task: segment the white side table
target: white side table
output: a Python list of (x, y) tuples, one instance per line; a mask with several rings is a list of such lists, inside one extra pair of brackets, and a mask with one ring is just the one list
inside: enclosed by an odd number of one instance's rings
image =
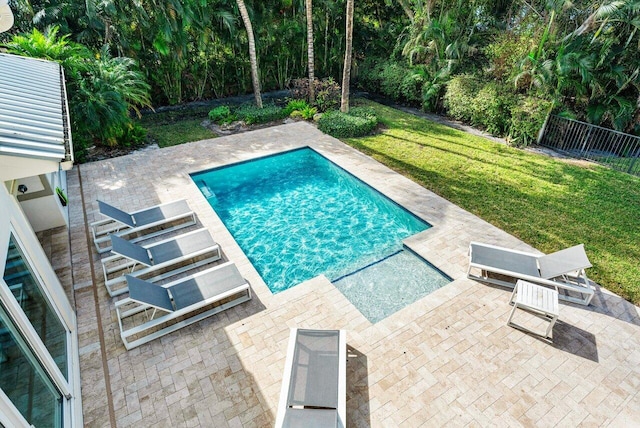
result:
[[(507, 325), (534, 334), (551, 339), (550, 333), (559, 316), (558, 291), (522, 280), (518, 280), (512, 294), (510, 301), (513, 306)], [(516, 309), (520, 309), (550, 322), (544, 336), (538, 333), (512, 322)]]

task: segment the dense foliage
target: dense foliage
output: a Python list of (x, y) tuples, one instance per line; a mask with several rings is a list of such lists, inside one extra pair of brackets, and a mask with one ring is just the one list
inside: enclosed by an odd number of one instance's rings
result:
[[(252, 92), (246, 32), (235, 0), (176, 0), (129, 2), (124, 1), (34, 0), (28, 2), (20, 0), (13, 5), (16, 17), (13, 33), (29, 32), (34, 28), (44, 31), (49, 25), (59, 25), (63, 34), (94, 49), (109, 45), (112, 55), (129, 57), (137, 61), (151, 87), (154, 105), (173, 104), (194, 100), (222, 97)], [(300, 0), (246, 0), (246, 4), (255, 35), (262, 91), (285, 88), (292, 79), (307, 76), (307, 35), (305, 2)], [(315, 50), (315, 75), (320, 78), (331, 77), (340, 81), (344, 52), (345, 0), (317, 0), (313, 5), (313, 31)], [(364, 50), (382, 55), (403, 29), (403, 18), (400, 6), (384, 4), (378, 1), (356, 2), (356, 28), (354, 32), (354, 46), (360, 56)]]
[[(582, 120), (628, 132), (640, 133), (640, 4), (635, 0), (579, 1), (555, 0), (512, 1), (465, 0), (445, 1), (399, 0), (359, 0), (354, 4), (352, 80), (362, 88), (431, 111), (444, 112), (466, 120), (522, 145), (530, 141), (532, 132), (526, 125), (529, 112), (535, 116), (531, 123), (537, 126), (545, 108)], [(134, 71), (133, 61), (139, 65), (139, 76), (150, 85), (150, 100), (155, 106), (248, 93), (252, 91), (251, 69), (259, 68), (259, 86), (265, 91), (289, 87), (304, 92), (300, 82), (306, 81), (308, 95), (296, 97), (309, 100), (318, 111), (329, 111), (339, 104), (345, 49), (346, 0), (263, 0), (183, 0), (145, 1), (135, 2), (60, 0), (13, 1), (17, 19), (12, 34), (29, 33), (56, 25), (66, 44), (81, 43), (98, 61), (85, 61), (84, 75), (100, 76), (98, 83), (83, 78), (77, 93), (100, 93), (94, 111), (103, 118), (89, 117), (76, 120), (104, 130), (94, 132), (97, 138), (110, 141), (126, 129), (109, 118), (122, 116), (121, 104), (112, 98), (112, 91), (101, 91), (103, 73), (120, 73), (117, 64)], [(256, 61), (250, 63), (246, 17), (252, 24), (255, 41)], [(308, 93), (308, 58), (314, 58), (313, 73), (321, 86)], [(127, 101), (127, 108), (146, 103), (146, 99)], [(461, 78), (476, 82), (471, 86), (460, 86)], [(309, 29), (306, 5), (312, 4)], [(0, 35), (7, 41), (13, 34)], [(314, 48), (310, 56), (307, 47)]]
[(94, 144), (119, 145), (135, 145), (144, 142), (146, 136), (145, 131), (131, 120), (130, 111), (138, 112), (139, 107), (150, 106), (149, 87), (133, 60), (125, 57), (112, 57), (106, 46), (97, 53), (80, 44), (69, 40), (69, 34), (58, 38), (58, 27), (54, 27), (44, 34), (35, 29), (30, 34), (14, 36), (10, 42), (5, 45), (11, 53), (57, 61), (63, 66), (66, 78), (70, 112), (76, 157), (82, 160), (85, 148)]
[(440, 1), (428, 2), (402, 0), (409, 23), (391, 57), (368, 56), (359, 71), (358, 82), (362, 89), (378, 92), (393, 99), (418, 105), (426, 110), (443, 111), (454, 117), (482, 127), (494, 134), (510, 136), (513, 143), (526, 144), (534, 140), (532, 128), (542, 125), (545, 115), (550, 111), (627, 132), (640, 134), (640, 3), (630, 0), (599, 3), (584, 1), (572, 3), (567, 1), (499, 2)]
[(345, 138), (365, 136), (371, 134), (376, 127), (378, 122), (375, 112), (372, 109), (364, 107), (352, 107), (348, 113), (344, 113), (340, 111), (331, 111), (322, 115), (318, 122), (318, 129), (328, 134), (337, 138)]

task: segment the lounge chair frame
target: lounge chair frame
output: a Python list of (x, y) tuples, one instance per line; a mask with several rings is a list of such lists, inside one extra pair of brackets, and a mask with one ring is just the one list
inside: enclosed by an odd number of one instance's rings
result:
[[(170, 312), (163, 308), (152, 305), (148, 303), (127, 297), (115, 303), (121, 338), (127, 351), (132, 349), (228, 309), (250, 300), (252, 295), (249, 283), (245, 280), (243, 284), (226, 290), (218, 295), (198, 302), (188, 307)], [(157, 328), (164, 324), (185, 316), (198, 310), (228, 298), (238, 294), (236, 298), (205, 311), (149, 333), (131, 341), (130, 336), (138, 336), (149, 330)], [(182, 278), (167, 284), (155, 286), (171, 290), (171, 287), (194, 278), (207, 274), (213, 271), (224, 269), (231, 265), (235, 266), (233, 262), (227, 262), (207, 270), (199, 272), (186, 278)], [(151, 310), (152, 313), (147, 321), (125, 330), (123, 321), (127, 318)], [(155, 318), (158, 311), (165, 312), (162, 316)]]
[[(490, 248), (524, 256), (532, 258), (534, 262), (546, 255), (542, 254), (535, 254), (477, 242), (471, 242), (469, 249), (469, 265), (467, 273), (468, 278), (511, 288), (515, 288), (515, 282), (506, 281), (496, 278), (490, 277), (488, 273), (493, 273), (542, 285), (549, 287), (556, 288), (559, 292), (559, 299), (565, 301), (585, 305), (589, 305), (595, 293), (583, 268), (551, 278), (547, 278), (499, 268), (474, 261), (474, 255), (473, 250), (474, 246)], [(480, 270), (480, 274), (473, 274), (472, 269)], [(571, 295), (576, 293), (579, 297)], [(560, 291), (566, 291), (566, 294)]]
[[(288, 408), (289, 394), (291, 385), (294, 360), (296, 353), (296, 344), (299, 331), (322, 332), (326, 332), (326, 330), (311, 330), (292, 328), (290, 334), (287, 353), (283, 375), (282, 385), (275, 427), (280, 428), (284, 427), (285, 418)], [(303, 407), (302, 410), (308, 410), (314, 412), (326, 412), (328, 411), (337, 412), (337, 427), (342, 428), (346, 427), (346, 364), (347, 358), (346, 335), (345, 330), (338, 330), (339, 337), (338, 366), (338, 402), (337, 409), (329, 409), (309, 407)], [(313, 369), (308, 366), (308, 370)], [(309, 425), (310, 427), (316, 425)]]
[[(193, 263), (188, 264), (145, 280), (152, 282), (156, 282), (201, 266), (220, 260), (222, 256), (219, 244), (214, 242), (212, 245), (200, 248), (198, 250), (164, 262), (156, 264), (147, 264), (138, 260), (134, 260), (122, 254), (117, 253), (101, 260), (106, 290), (112, 298), (127, 292), (126, 281), (125, 275), (129, 275), (137, 277), (167, 268), (171, 266), (180, 264), (188, 260), (197, 258), (211, 252), (211, 256)], [(208, 233), (207, 229), (202, 228), (194, 231), (182, 234), (176, 237), (163, 240), (147, 245), (141, 247), (148, 251), (156, 247), (183, 239), (188, 239), (198, 234)], [(110, 278), (111, 274), (124, 271), (122, 275)], [(122, 263), (114, 264), (120, 260), (127, 260)], [(138, 266), (143, 266), (142, 269), (135, 270)]]
[[(155, 237), (160, 235), (196, 224), (196, 219), (195, 214), (189, 207), (185, 199), (160, 204), (131, 212), (126, 212), (99, 200), (99, 205), (105, 205), (109, 208), (131, 218), (131, 225), (125, 223), (109, 216), (100, 210), (101, 214), (109, 218), (92, 222), (90, 226), (93, 240), (98, 253), (102, 254), (111, 250), (110, 239), (110, 234), (115, 234), (121, 237), (139, 233), (149, 229), (160, 227), (172, 223), (177, 223), (178, 221), (185, 220), (173, 226), (162, 229), (158, 231), (134, 237), (128, 240), (131, 242), (138, 242)], [(148, 223), (136, 224), (135, 217), (143, 215), (154, 210), (166, 208), (172, 206), (181, 208), (175, 215)]]

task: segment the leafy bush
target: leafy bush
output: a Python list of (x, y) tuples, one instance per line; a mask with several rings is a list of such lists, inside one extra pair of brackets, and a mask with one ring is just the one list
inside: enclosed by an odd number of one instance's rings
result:
[(341, 97), (341, 87), (333, 78), (329, 77), (318, 82), (316, 82), (315, 92), (316, 98), (313, 104), (320, 112), (324, 112), (336, 108), (340, 105)]
[(399, 64), (390, 62), (385, 65), (381, 73), (381, 93), (397, 101), (401, 99), (402, 95), (402, 84), (404, 79), (410, 71)]
[(290, 116), (293, 112), (302, 110), (309, 107), (309, 105), (306, 100), (300, 99), (291, 99), (287, 104), (283, 112), (286, 116)]
[(377, 118), (374, 112), (371, 108), (361, 107), (353, 107), (348, 115), (339, 111), (331, 111), (324, 114), (318, 121), (318, 128), (323, 132), (337, 138), (343, 138), (358, 137), (368, 135), (374, 130), (377, 124)]
[(490, 66), (489, 71), (494, 78), (504, 81), (514, 77), (518, 68), (518, 64), (534, 47), (532, 43), (533, 38), (526, 35), (516, 35), (508, 31), (499, 33), (495, 36), (494, 41), (484, 48), (484, 52), (490, 62)]
[(259, 108), (252, 104), (243, 104), (236, 111), (237, 118), (248, 124), (260, 124), (278, 120), (286, 117), (285, 112), (283, 108), (272, 104), (263, 106), (263, 108)]
[(411, 104), (419, 104), (422, 100), (422, 88), (425, 83), (425, 75), (418, 70), (414, 70), (405, 75), (400, 86), (400, 93), (403, 99)]
[[(319, 111), (323, 112), (339, 107), (341, 96), (341, 87), (332, 77), (320, 80), (316, 79), (314, 82), (315, 96), (315, 100), (313, 104)], [(291, 92), (295, 99), (304, 100), (309, 100), (309, 79), (303, 79), (296, 79), (291, 82)]]
[(460, 75), (452, 78), (447, 85), (446, 92), (444, 96), (444, 105), (449, 115), (454, 118), (463, 121), (471, 123), (474, 117), (475, 101), (475, 95), (480, 88), (480, 83), (475, 77), (467, 75)]
[(521, 147), (528, 146), (537, 140), (538, 133), (544, 124), (546, 118), (552, 107), (553, 103), (550, 101), (529, 96), (521, 96), (518, 101), (511, 109), (511, 118), (508, 139), (510, 144)]
[(314, 118), (314, 117), (318, 112), (317, 108), (309, 106), (307, 106), (301, 110), (297, 110), (293, 112), (291, 116), (293, 117), (293, 113), (297, 113), (302, 119), (306, 120), (310, 120)]
[(381, 93), (381, 75), (387, 60), (375, 57), (366, 57), (358, 68), (357, 76), (354, 76), (356, 84), (359, 89), (375, 93)]
[(140, 146), (146, 142), (147, 136), (147, 130), (139, 124), (135, 122), (133, 122), (124, 128), (123, 133), (117, 140), (119, 146), (132, 147)]
[(481, 126), (493, 135), (504, 135), (508, 128), (510, 123), (511, 109), (515, 103), (514, 95), (510, 93), (509, 89), (494, 82), (489, 82), (483, 86), (477, 93), (473, 100), (472, 119), (472, 124)]
[[(107, 45), (98, 52), (93, 52), (87, 47), (69, 40), (69, 35), (58, 36), (59, 27), (50, 27), (43, 34), (35, 29), (30, 34), (14, 35), (9, 43), (5, 45), (11, 53), (56, 61), (63, 66), (66, 77), (72, 130), (74, 137), (74, 149), (78, 155), (76, 159), (81, 162), (85, 157), (85, 149), (95, 144), (114, 146), (131, 140), (132, 121), (129, 114), (131, 110), (139, 114), (139, 107), (151, 107), (149, 94), (150, 88), (134, 60), (124, 57), (111, 57)], [(134, 134), (140, 134), (137, 129)]]
[(223, 105), (224, 106), (219, 106), (211, 110), (208, 114), (209, 119), (213, 122), (217, 124), (225, 124), (233, 122), (236, 118), (234, 114), (233, 115), (229, 106)]

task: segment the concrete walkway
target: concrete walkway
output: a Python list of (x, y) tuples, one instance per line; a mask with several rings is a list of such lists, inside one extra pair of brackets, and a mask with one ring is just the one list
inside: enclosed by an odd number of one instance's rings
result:
[[(471, 239), (526, 250), (529, 246), (305, 123), (301, 122), (131, 155), (78, 166), (68, 175), (71, 204), (70, 249), (52, 251), (53, 264), (72, 271), (62, 276), (78, 314), (84, 418), (86, 426), (203, 427), (269, 427), (274, 423), (290, 327), (346, 329), (349, 349), (347, 392), (348, 425), (352, 427), (487, 426), (640, 426), (640, 308), (600, 288), (590, 307), (561, 304), (559, 321), (555, 327), (551, 344), (507, 326), (510, 291), (466, 279), (468, 245)], [(273, 296), (193, 182), (188, 173), (308, 145), (432, 224), (432, 228), (407, 240), (406, 244), (454, 279), (450, 284), (373, 325), (327, 280), (321, 276)], [(253, 300), (128, 352), (120, 341), (113, 301), (108, 297), (100, 272), (100, 257), (91, 245), (86, 224), (99, 218), (96, 198), (130, 210), (185, 197), (199, 219), (221, 245), (226, 259), (235, 262), (255, 293)], [(54, 260), (71, 254), (71, 264)]]

